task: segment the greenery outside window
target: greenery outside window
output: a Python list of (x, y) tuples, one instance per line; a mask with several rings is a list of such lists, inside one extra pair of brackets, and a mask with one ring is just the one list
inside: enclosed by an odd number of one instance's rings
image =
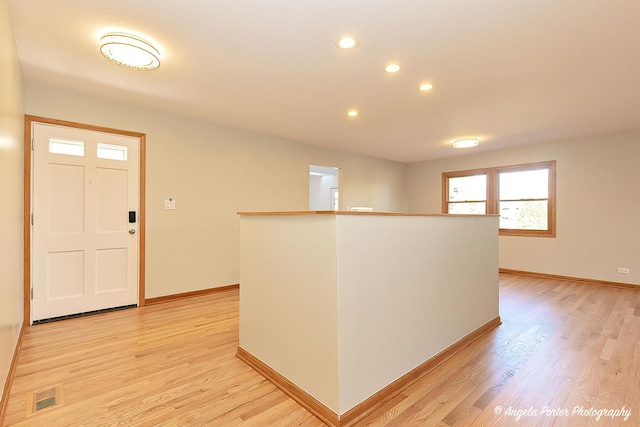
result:
[(555, 161), (549, 161), (520, 165), (442, 173), (443, 197), (443, 212), (451, 214), (500, 214), (500, 235), (523, 236), (555, 237)]

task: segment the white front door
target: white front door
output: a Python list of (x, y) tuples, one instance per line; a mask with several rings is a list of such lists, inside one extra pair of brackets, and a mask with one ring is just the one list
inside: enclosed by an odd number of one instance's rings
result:
[[(33, 155), (32, 279), (32, 321), (134, 304), (138, 304), (139, 163), (139, 138), (67, 127), (35, 123), (33, 131), (34, 147)], [(129, 216), (129, 212), (135, 212), (135, 219)]]

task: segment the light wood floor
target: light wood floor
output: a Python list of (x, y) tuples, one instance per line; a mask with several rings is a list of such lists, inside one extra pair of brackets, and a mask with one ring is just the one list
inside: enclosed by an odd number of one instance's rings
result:
[[(238, 291), (231, 291), (146, 307), (30, 327), (26, 330), (4, 425), (65, 426), (158, 425), (265, 426), (319, 426), (323, 424), (234, 356), (238, 342)], [(432, 371), (368, 418), (358, 424), (364, 426), (640, 426), (640, 291), (501, 274), (501, 309), (502, 325)], [(28, 394), (57, 385), (63, 389), (64, 403), (27, 416)], [(575, 406), (598, 409), (631, 409), (627, 423), (620, 417), (551, 416), (539, 413), (546, 407), (572, 412)], [(539, 415), (519, 418), (503, 413), (510, 407), (514, 410), (537, 410)]]

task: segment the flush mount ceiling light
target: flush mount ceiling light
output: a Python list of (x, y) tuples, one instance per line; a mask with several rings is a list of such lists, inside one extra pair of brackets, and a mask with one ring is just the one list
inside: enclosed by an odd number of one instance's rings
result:
[(428, 91), (432, 89), (433, 88), (432, 84), (426, 83), (419, 85), (419, 90), (422, 91)]
[(100, 51), (106, 58), (116, 63), (132, 69), (143, 70), (152, 70), (157, 69), (160, 65), (160, 53), (158, 49), (149, 42), (141, 37), (123, 32), (110, 32), (103, 35), (100, 39)]
[(389, 73), (394, 73), (398, 72), (401, 68), (402, 67), (398, 64), (394, 63), (390, 64), (389, 64), (385, 67), (385, 71)]
[(349, 50), (347, 49), (352, 49), (358, 46), (359, 42), (355, 37), (350, 36), (346, 36), (341, 38), (336, 41), (336, 47), (340, 49)]
[(354, 117), (358, 116), (358, 111), (354, 110), (351, 110), (346, 114), (350, 117)]
[(475, 147), (479, 145), (479, 139), (475, 138), (461, 138), (463, 139), (458, 139), (454, 141), (453, 140), (452, 147), (458, 149), (471, 148)]

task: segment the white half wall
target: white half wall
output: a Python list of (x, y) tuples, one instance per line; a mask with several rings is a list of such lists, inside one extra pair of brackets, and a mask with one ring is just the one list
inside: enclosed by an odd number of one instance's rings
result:
[(498, 216), (443, 216), (349, 215), (345, 213), (302, 214), (242, 214), (241, 222), (240, 347), (285, 377), (338, 415), (342, 415), (396, 380), (499, 316), (498, 267)]
[[(414, 212), (441, 212), (442, 172), (519, 164), (556, 159), (557, 205), (557, 238), (500, 236), (500, 267), (510, 269), (640, 285), (640, 223), (638, 217), (640, 210), (640, 131), (606, 135), (587, 137), (498, 151), (481, 153), (411, 164), (407, 168), (409, 211)], [(630, 268), (632, 274), (618, 274), (617, 267)]]
[(240, 346), (314, 397), (334, 412), (338, 414), (338, 305), (335, 222), (335, 215), (312, 215), (288, 216), (243, 216), (241, 220), (240, 244), (242, 253), (240, 299)]
[(424, 217), (348, 216), (337, 216), (339, 326), (340, 414), (344, 413), (392, 382), (483, 325), (499, 316), (498, 303), (498, 218), (494, 216), (455, 217), (435, 216)]

